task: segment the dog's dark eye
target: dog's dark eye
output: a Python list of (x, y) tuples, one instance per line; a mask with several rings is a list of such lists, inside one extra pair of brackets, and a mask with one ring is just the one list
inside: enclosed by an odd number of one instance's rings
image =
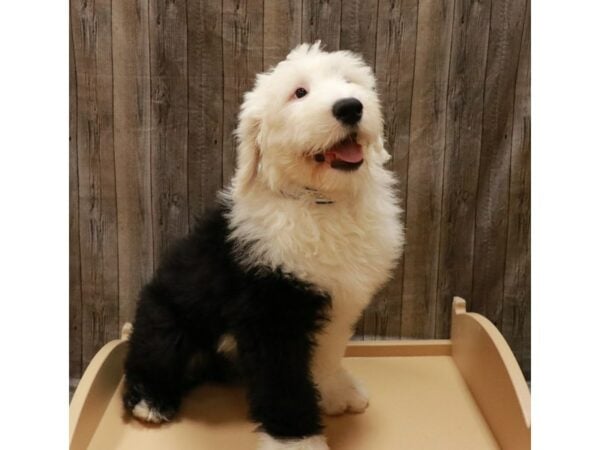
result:
[(305, 89), (301, 87), (295, 90), (295, 97), (297, 98), (301, 98), (307, 95), (308, 93), (309, 92)]

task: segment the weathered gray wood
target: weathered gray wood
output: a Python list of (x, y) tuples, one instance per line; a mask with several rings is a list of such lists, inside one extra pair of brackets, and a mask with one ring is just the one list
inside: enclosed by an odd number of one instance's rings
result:
[(387, 147), (392, 156), (389, 166), (399, 178), (398, 190), (406, 212), (407, 240), (406, 258), (401, 261), (390, 283), (368, 309), (357, 331), (357, 337), (446, 337), (451, 295), (466, 296), (471, 308), (488, 316), (502, 329), (527, 374), (529, 370), (530, 309), (529, 304), (529, 32), (528, 0), (454, 0), (450, 1), (418, 0), (319, 1), (231, 0), (209, 2), (142, 0), (114, 2), (75, 0), (71, 4), (72, 27), (70, 141), (70, 375), (76, 378), (99, 346), (118, 335), (119, 323), (131, 318), (137, 291), (166, 246), (187, 231), (189, 224), (214, 202), (214, 193), (231, 178), (235, 164), (233, 134), (243, 93), (251, 88), (256, 74), (281, 60), (295, 44), (321, 38), (328, 49), (347, 48), (362, 53), (375, 70), (384, 113)]
[(501, 328), (504, 274), (506, 251), (510, 157), (515, 82), (525, 14), (526, 3), (521, 0), (499, 0), (492, 3), (485, 87), (482, 144), (480, 154), (480, 166), (478, 180), (478, 186), (472, 298), (471, 309), (484, 315)]
[(141, 287), (151, 277), (153, 269), (153, 251), (150, 136), (150, 65), (148, 39), (148, 1), (139, 0), (135, 2), (113, 2), (112, 27), (113, 38), (114, 132), (116, 175), (116, 190), (118, 202), (119, 296), (119, 329), (125, 322), (133, 320), (137, 298)]
[(522, 39), (517, 73), (513, 119), (509, 197), (507, 244), (504, 280), (504, 291), (502, 331), (515, 354), (527, 378), (530, 376), (530, 342), (531, 338), (530, 325), (531, 316), (530, 301), (530, 269), (530, 216), (530, 149), (531, 145), (530, 110), (530, 7), (528, 3)]
[(191, 224), (215, 203), (217, 191), (222, 187), (223, 131), (223, 58), (221, 37), (222, 13), (220, 2), (192, 2), (187, 3), (187, 26), (188, 90), (188, 205)]
[(446, 136), (446, 107), (454, 2), (440, 2), (436, 0), (421, 0), (419, 4), (416, 56), (410, 131), (411, 135), (409, 154), (406, 212), (406, 245), (405, 250), (402, 301), (402, 335), (406, 337), (423, 337), (435, 335), (435, 306), (437, 291), (441, 207), (444, 155)]
[(341, 14), (341, 0), (303, 0), (302, 5), (303, 9), (302, 28), (302, 41), (311, 43), (317, 40), (321, 40), (323, 46), (326, 50), (331, 51), (338, 50), (340, 46)]
[[(413, 90), (418, 4), (417, 0), (405, 1), (401, 3), (392, 0), (379, 2), (375, 66), (379, 92), (385, 123), (386, 147), (392, 158), (388, 165), (394, 172), (399, 182), (398, 188), (403, 207), (406, 203), (406, 188), (410, 134), (410, 121)], [(368, 336), (384, 336), (401, 337), (402, 296), (404, 263), (402, 259), (395, 270), (393, 279), (377, 297), (365, 312), (363, 320), (356, 333)]]
[(291, 49), (301, 43), (302, 19), (302, 3), (295, 0), (264, 0), (264, 46), (263, 50), (264, 66), (264, 70), (267, 70), (285, 58)]
[(188, 115), (187, 94), (187, 41), (186, 2), (182, 0), (165, 2), (158, 0), (150, 0), (149, 14), (151, 90), (151, 149), (154, 259), (156, 264), (169, 245), (188, 231), (188, 197), (187, 160)]
[(79, 199), (79, 225), (80, 237), (82, 300), (82, 366), (86, 367), (97, 350), (106, 342), (118, 336), (118, 272), (114, 152), (113, 139), (112, 63), (111, 36), (111, 2), (107, 0), (98, 0), (94, 2), (73, 0), (71, 4), (71, 14), (75, 60), (77, 67), (77, 132)]
[(448, 99), (446, 107), (446, 140), (441, 219), (441, 237), (439, 255), (435, 337), (449, 337), (452, 298), (457, 295), (468, 299), (472, 288), (473, 250), (479, 157), (481, 145), (484, 85), (491, 1), (457, 0), (454, 13)]
[(77, 144), (77, 75), (74, 56), (72, 25), (70, 22), (69, 29), (69, 202), (70, 206), (69, 211), (69, 377), (80, 377), (81, 373), (82, 341), (81, 327), (82, 323), (81, 271), (80, 264), (81, 259), (79, 235), (79, 190)]
[(351, 50), (361, 54), (365, 60), (371, 67), (375, 68), (375, 64), (377, 41), (377, 36), (378, 10), (379, 2), (375, 1), (347, 0), (341, 3), (341, 23), (340, 48), (346, 50)]
[(235, 142), (233, 136), (233, 132), (237, 124), (237, 116), (244, 92), (252, 88), (256, 74), (262, 71), (263, 65), (263, 0), (223, 0), (223, 56), (224, 80), (223, 133), (223, 184), (228, 185), (235, 167)]

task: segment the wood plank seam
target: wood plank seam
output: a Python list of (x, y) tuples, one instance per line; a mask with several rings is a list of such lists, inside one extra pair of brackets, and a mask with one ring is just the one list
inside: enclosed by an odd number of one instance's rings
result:
[[(70, 108), (74, 108), (74, 111), (70, 111), (70, 119), (75, 122), (71, 124), (73, 131), (73, 135), (69, 137), (74, 142), (72, 145), (74, 151), (70, 152), (70, 157), (75, 159), (69, 163), (74, 165), (74, 174), (75, 180), (71, 180), (76, 190), (76, 193), (69, 193), (73, 196), (74, 204), (70, 205), (70, 208), (75, 209), (73, 231), (76, 235), (72, 237), (76, 242), (77, 251), (76, 262), (70, 260), (70, 265), (76, 263), (78, 275), (78, 283), (75, 290), (78, 291), (76, 308), (78, 311), (78, 323), (76, 324), (78, 331), (76, 339), (76, 343), (70, 342), (70, 347), (74, 344), (78, 345), (79, 349), (76, 367), (70, 367), (70, 374), (78, 378), (82, 372), (83, 350), (82, 342), (83, 338), (82, 333), (82, 324), (81, 315), (83, 307), (82, 302), (82, 273), (81, 262), (80, 227), (79, 200), (80, 196), (79, 187), (79, 176), (78, 172), (79, 168), (78, 147), (78, 99), (77, 66), (73, 38), (73, 22), (71, 11), (69, 11), (69, 33), (70, 41), (69, 52), (71, 53), (70, 62), (72, 66), (72, 72), (70, 76), (72, 84), (71, 88), (75, 92), (70, 94), (74, 96), (73, 104), (70, 104)], [(72, 290), (73, 279), (70, 278), (70, 285)], [(72, 296), (69, 302), (73, 302)], [(72, 324), (69, 325), (71, 330)]]
[[(437, 313), (439, 298), (438, 291), (439, 287), (440, 271), (441, 264), (440, 257), (442, 250), (442, 236), (443, 216), (442, 211), (444, 203), (445, 183), (445, 172), (447, 149), (448, 144), (447, 139), (448, 132), (444, 131), (444, 148), (442, 160), (442, 174), (440, 202), (440, 214), (439, 218), (440, 224), (440, 231), (438, 235), (438, 252), (437, 273), (435, 281), (435, 289), (434, 304), (433, 308)], [(451, 79), (450, 70), (452, 63), (453, 47), (455, 43), (454, 40), (454, 19), (456, 8), (456, 0), (452, 1), (452, 11), (451, 15), (452, 19), (451, 37), (449, 54), (447, 72), (446, 96), (445, 105), (446, 116), (444, 122), (444, 128), (448, 129), (447, 112), (449, 109), (450, 81)], [(433, 331), (435, 336), (438, 325), (437, 322), (438, 316), (434, 313), (434, 320)]]
[[(112, 129), (113, 165), (113, 177), (115, 185), (115, 214), (116, 222), (115, 227), (116, 249), (116, 271), (117, 275), (116, 294), (117, 327), (119, 327), (120, 297), (120, 283), (118, 282), (120, 273), (119, 266), (119, 234), (118, 219), (119, 213), (117, 189), (117, 161), (115, 139), (115, 124), (113, 123)], [(114, 123), (115, 109), (115, 96), (114, 87), (115, 83), (114, 68), (114, 44), (113, 17), (114, 19), (112, 0), (110, 6), (111, 10), (110, 16), (111, 20), (110, 46), (111, 50), (111, 103), (113, 121)]]

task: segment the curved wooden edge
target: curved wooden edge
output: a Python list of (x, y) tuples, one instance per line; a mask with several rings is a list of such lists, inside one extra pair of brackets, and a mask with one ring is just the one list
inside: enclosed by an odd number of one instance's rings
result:
[(439, 340), (393, 340), (355, 341), (351, 341), (346, 348), (345, 357), (373, 357), (418, 356), (451, 356), (451, 340)]
[(123, 373), (122, 367), (128, 343), (124, 340), (113, 340), (103, 346), (93, 358), (82, 377), (73, 396), (69, 409), (69, 448), (73, 450), (86, 449), (107, 406), (114, 393)]
[(495, 436), (502, 448), (518, 450), (527, 450), (531, 448), (530, 438), (531, 416), (531, 399), (529, 389), (518, 364), (506, 341), (496, 327), (487, 319), (479, 314), (466, 312), (466, 303), (463, 298), (454, 297), (451, 329), (452, 355), (456, 364)]

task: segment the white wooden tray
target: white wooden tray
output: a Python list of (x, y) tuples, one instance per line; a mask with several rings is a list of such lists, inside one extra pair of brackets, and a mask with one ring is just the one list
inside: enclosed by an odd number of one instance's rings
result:
[[(326, 433), (331, 450), (483, 450), (492, 449), (523, 450), (530, 449), (530, 393), (519, 367), (505, 340), (491, 322), (477, 314), (465, 312), (465, 300), (454, 298), (451, 340), (351, 342), (346, 353), (345, 366), (364, 382), (370, 394), (370, 405), (364, 414), (325, 418)], [(121, 403), (122, 367), (128, 343), (124, 340), (116, 340), (105, 345), (91, 361), (73, 397), (70, 408), (70, 449), (177, 450), (254, 450), (256, 446), (255, 424), (249, 421), (243, 387), (201, 386), (185, 398), (181, 411), (173, 422), (161, 425), (146, 425), (126, 416)]]

